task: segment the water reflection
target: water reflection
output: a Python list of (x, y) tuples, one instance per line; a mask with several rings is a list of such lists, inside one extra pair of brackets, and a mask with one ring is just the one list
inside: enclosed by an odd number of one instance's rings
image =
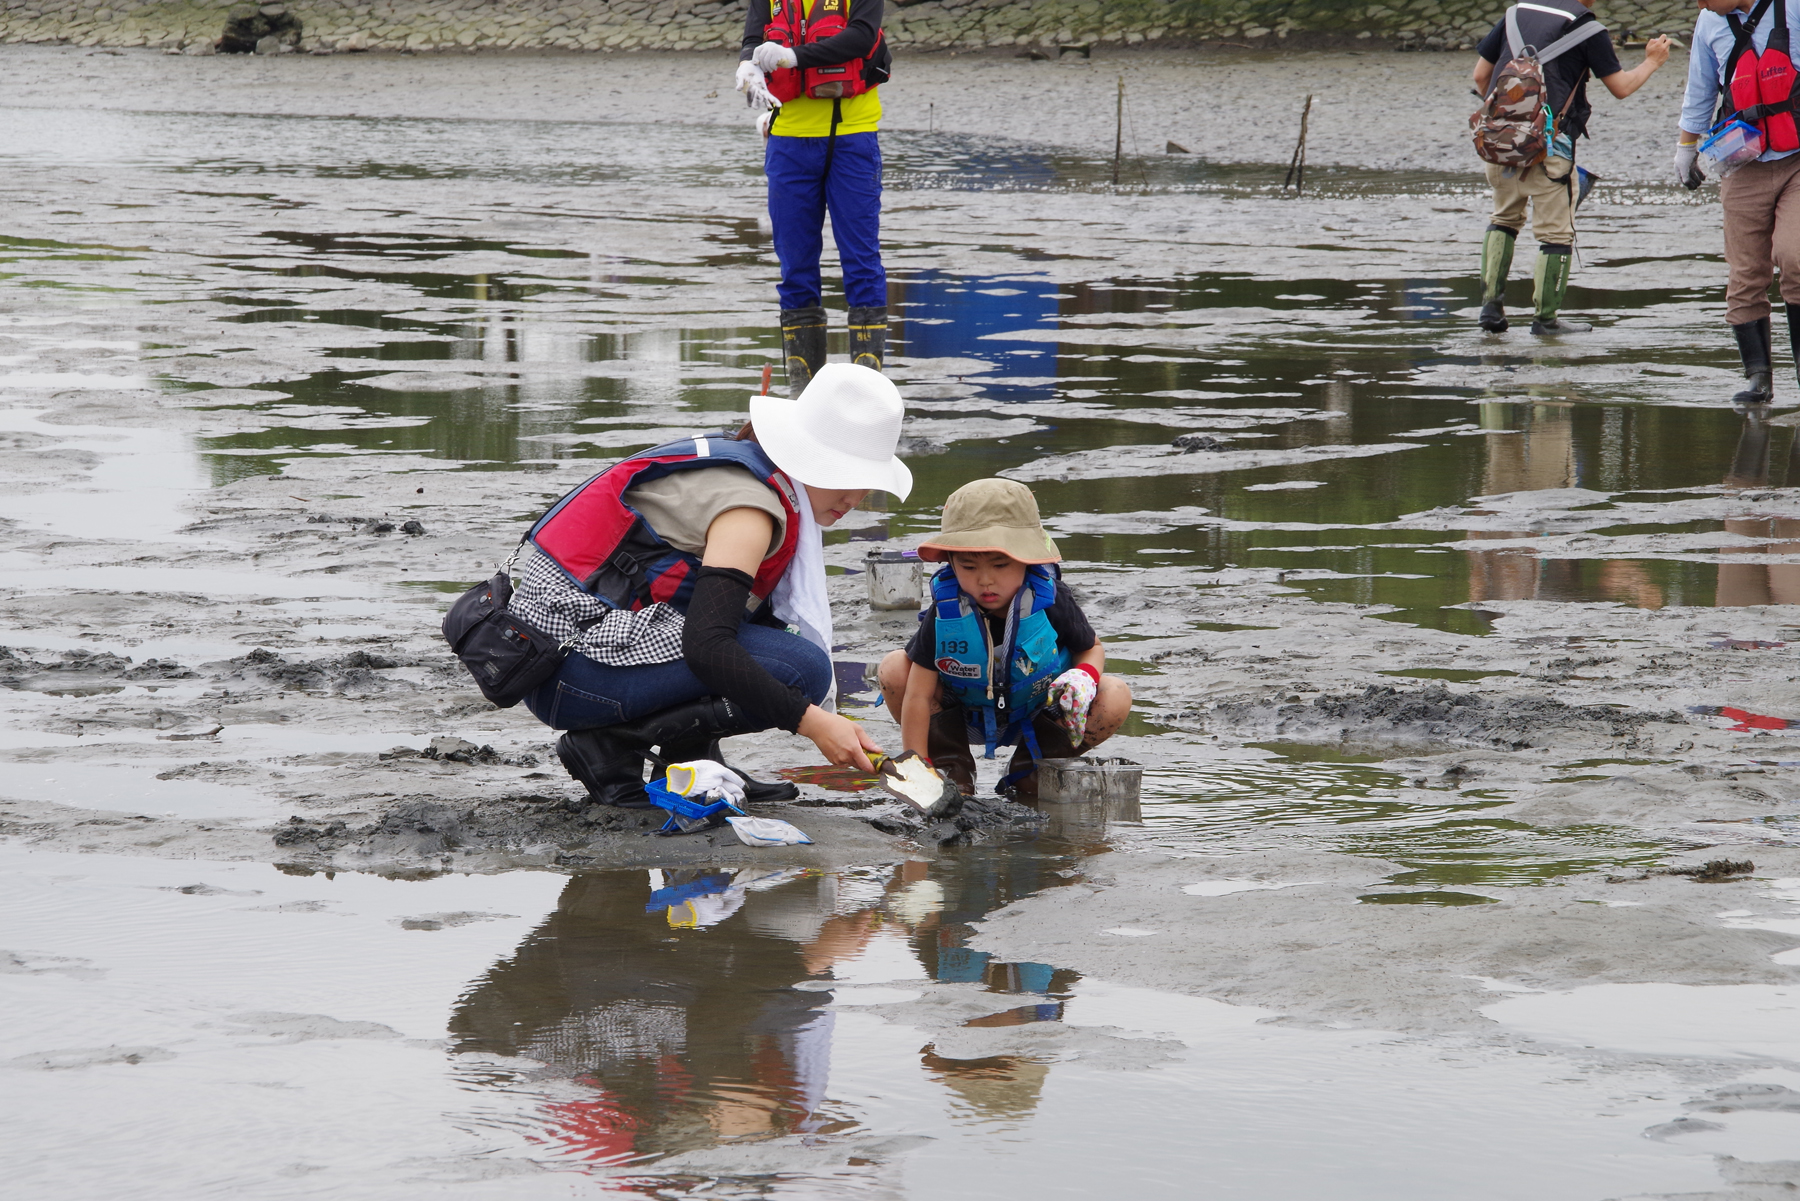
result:
[[(571, 878), (552, 916), (466, 993), (449, 1023), (457, 1048), (539, 1060), (589, 1094), (544, 1105), (536, 1138), (567, 1156), (607, 1163), (648, 1159), (727, 1141), (846, 1130), (859, 1125), (859, 1113), (833, 1099), (829, 1087), (836, 1014), (826, 1007), (845, 978), (918, 979), (981, 984), (989, 991), (1020, 995), (1021, 1004), (976, 1019), (971, 1025), (993, 1026), (1057, 1020), (1077, 974), (1037, 963), (1003, 963), (967, 946), (974, 923), (997, 906), (1067, 880), (1050, 856), (997, 853), (963, 861), (834, 872), (748, 868), (600, 872)], [(959, 1059), (928, 1044), (920, 1050), (920, 1070), (946, 1086), (973, 1117), (1015, 1117), (1031, 1113), (1049, 1066), (1021, 1057)]]
[[(1764, 564), (1733, 562), (1718, 565), (1717, 605), (1738, 606), (1800, 603), (1800, 564)], [(1772, 433), (1766, 412), (1753, 411), (1745, 414), (1738, 444), (1724, 482), (1728, 488), (1749, 489), (1769, 486)], [(1736, 548), (1739, 553), (1774, 555), (1800, 555), (1800, 520), (1780, 517), (1757, 517), (1724, 521), (1725, 531), (1763, 541), (1760, 546)], [(1800, 481), (1800, 435), (1791, 440), (1784, 476), (1789, 481)]]

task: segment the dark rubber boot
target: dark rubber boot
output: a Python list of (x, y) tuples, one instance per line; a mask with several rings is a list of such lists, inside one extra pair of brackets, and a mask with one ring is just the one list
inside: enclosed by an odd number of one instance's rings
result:
[(1510, 327), (1504, 312), (1504, 293), (1513, 258), (1517, 232), (1501, 225), (1490, 225), (1484, 236), (1481, 267), (1482, 305), (1479, 320), (1480, 327), (1489, 332), (1504, 332)]
[(1800, 380), (1800, 304), (1789, 303), (1785, 305), (1791, 352), (1796, 371), (1797, 380)]
[(645, 749), (640, 742), (615, 732), (615, 726), (565, 732), (556, 744), (557, 754), (569, 774), (587, 788), (591, 800), (598, 804), (631, 809), (645, 809), (653, 806), (644, 789)]
[(960, 706), (947, 706), (932, 717), (928, 729), (927, 753), (937, 771), (956, 785), (967, 796), (975, 793), (976, 769), (975, 757), (968, 740), (965, 712)]
[[(1069, 758), (1081, 754), (1067, 733), (1053, 720), (1041, 714), (1034, 719), (1034, 729), (1042, 755), (1046, 758)], [(1022, 738), (1014, 751), (1006, 776), (1030, 768), (1029, 772), (1011, 786), (1012, 799), (1024, 802), (1035, 801), (1038, 796), (1038, 778), (1036, 766)]]
[(797, 398), (826, 361), (827, 317), (823, 306), (811, 306), (802, 309), (782, 310), (780, 315), (785, 371), (790, 398)]
[(672, 743), (659, 748), (659, 754), (651, 760), (664, 770), (669, 764), (704, 759), (721, 764), (740, 778), (745, 788), (745, 802), (751, 804), (768, 804), (796, 800), (800, 794), (797, 786), (788, 782), (774, 782), (757, 780), (741, 769), (726, 762), (723, 757), (719, 738), (715, 737), (703, 743)]
[(885, 362), (888, 327), (888, 314), (886, 306), (850, 307), (848, 314), (849, 351), (852, 363), (881, 371)]
[(1732, 402), (1735, 406), (1767, 404), (1772, 400), (1772, 335), (1770, 318), (1766, 316), (1758, 320), (1732, 326), (1748, 383), (1746, 388), (1733, 395)]
[(1567, 289), (1572, 261), (1572, 246), (1541, 244), (1534, 272), (1534, 299), (1535, 313), (1530, 332), (1539, 336), (1586, 332), (1593, 328), (1590, 324), (1558, 316)]

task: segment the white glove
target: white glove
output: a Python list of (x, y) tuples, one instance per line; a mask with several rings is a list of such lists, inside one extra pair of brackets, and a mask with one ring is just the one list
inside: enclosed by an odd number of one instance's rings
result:
[(770, 109), (761, 113), (756, 122), (756, 126), (761, 137), (766, 140), (770, 135), (770, 131), (774, 110)]
[(780, 69), (790, 69), (797, 66), (797, 56), (794, 50), (777, 42), (765, 41), (757, 46), (750, 61), (767, 74)]
[(1677, 145), (1674, 158), (1674, 166), (1677, 182), (1691, 191), (1697, 189), (1704, 180), (1704, 175), (1698, 164), (1698, 146), (1694, 145)]
[(1060, 711), (1056, 721), (1078, 747), (1082, 743), (1091, 707), (1097, 693), (1098, 686), (1088, 672), (1079, 668), (1073, 668), (1056, 677), (1049, 691), (1047, 705)]
[(741, 806), (746, 795), (741, 777), (719, 763), (707, 759), (668, 765), (666, 776), (668, 789), (680, 795), (691, 797), (705, 796), (714, 800), (728, 800), (735, 806)]
[(764, 111), (779, 107), (779, 103), (767, 89), (765, 73), (750, 60), (739, 63), (736, 74), (736, 90), (745, 94), (747, 105), (753, 109)]

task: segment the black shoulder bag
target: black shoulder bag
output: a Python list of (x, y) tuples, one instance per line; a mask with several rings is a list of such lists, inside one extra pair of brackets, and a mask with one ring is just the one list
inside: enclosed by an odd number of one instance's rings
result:
[(555, 673), (578, 634), (599, 619), (591, 619), (578, 625), (576, 635), (562, 643), (506, 609), (513, 592), (510, 575), (512, 557), (492, 578), (471, 588), (451, 606), (442, 623), (442, 635), (471, 675), (485, 698), (501, 708), (513, 707)]

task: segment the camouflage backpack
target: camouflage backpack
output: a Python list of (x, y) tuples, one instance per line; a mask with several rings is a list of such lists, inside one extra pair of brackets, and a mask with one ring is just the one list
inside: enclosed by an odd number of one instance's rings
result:
[(1482, 105), (1471, 115), (1470, 124), (1477, 156), (1491, 164), (1525, 169), (1544, 160), (1552, 134), (1543, 65), (1590, 37), (1606, 32), (1597, 21), (1585, 21), (1541, 51), (1522, 42), (1516, 5), (1506, 11), (1506, 49), (1511, 56), (1495, 72)]

